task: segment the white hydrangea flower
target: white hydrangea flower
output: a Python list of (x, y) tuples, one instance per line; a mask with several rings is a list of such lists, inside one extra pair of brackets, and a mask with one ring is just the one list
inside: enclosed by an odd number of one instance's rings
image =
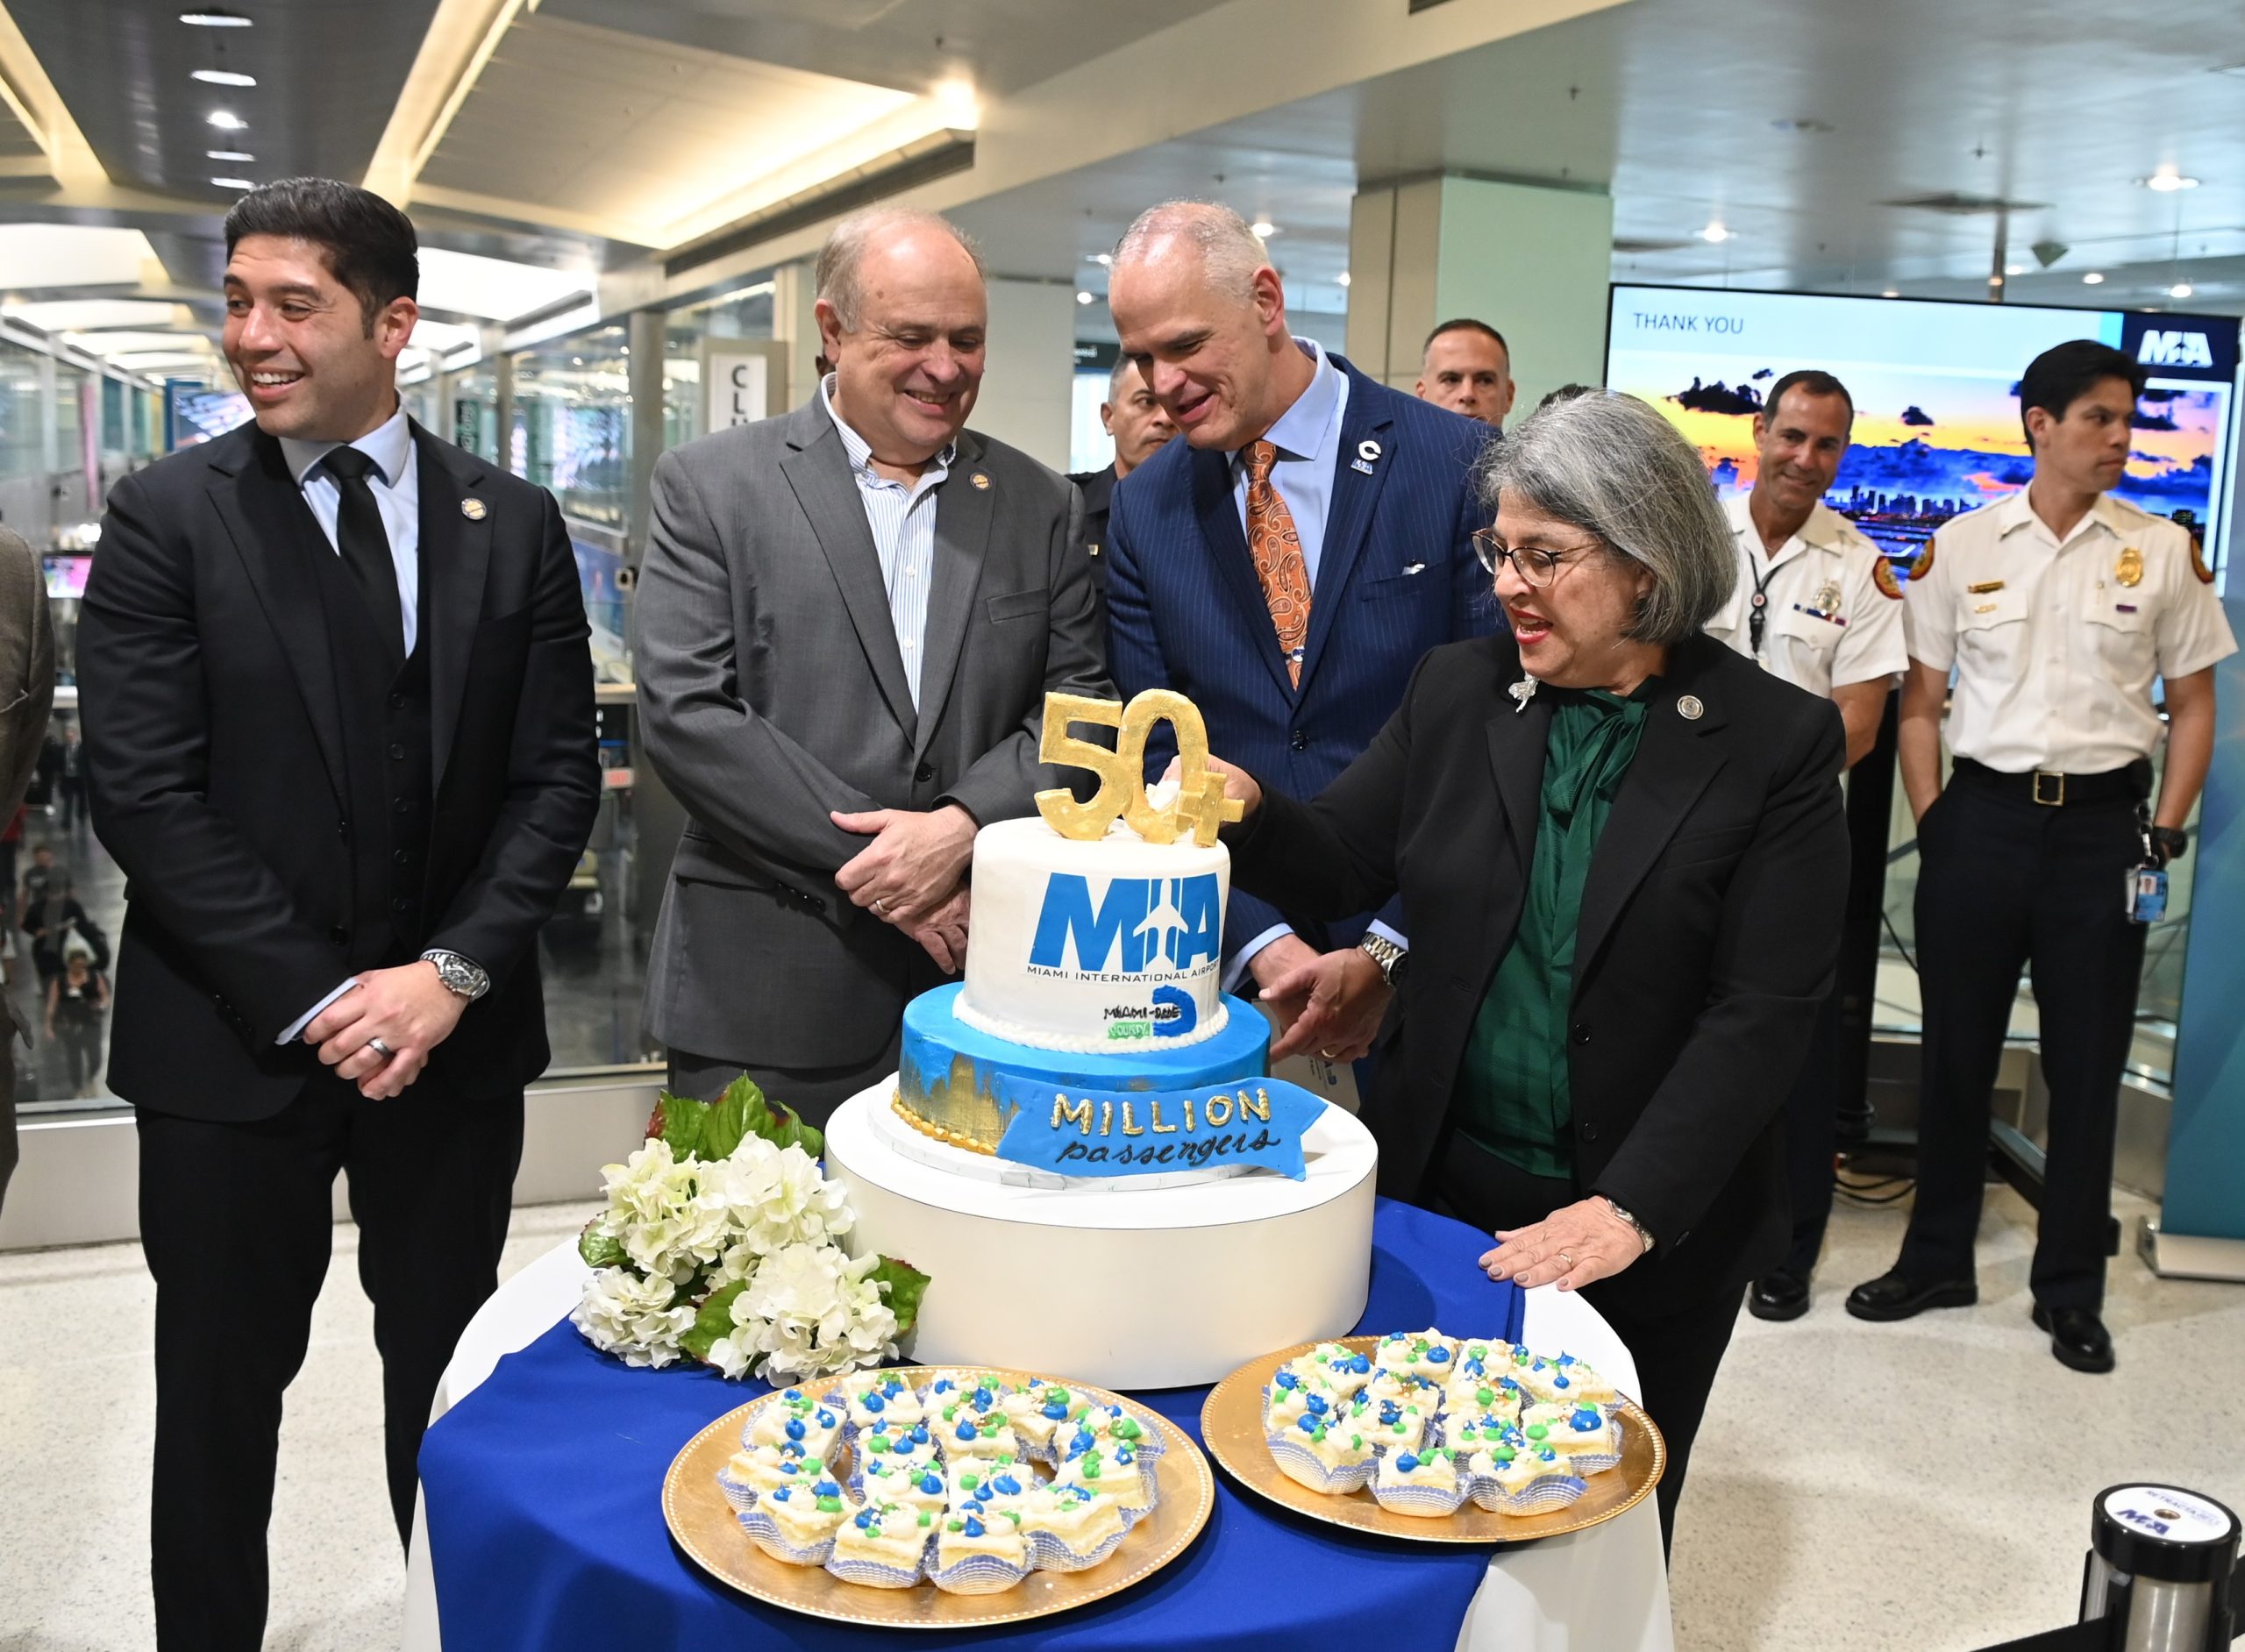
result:
[(596, 1348), (619, 1355), (631, 1366), (659, 1368), (682, 1357), (678, 1339), (694, 1325), (697, 1312), (692, 1304), (677, 1302), (674, 1286), (667, 1277), (642, 1278), (625, 1267), (598, 1270), (588, 1281), (571, 1320)]
[(894, 1353), (897, 1321), (869, 1275), (880, 1259), (871, 1255), (852, 1261), (831, 1244), (799, 1243), (783, 1247), (763, 1258), (748, 1286), (731, 1305), (736, 1342), (746, 1341), (766, 1359), (765, 1372), (768, 1377), (798, 1378), (834, 1373), (876, 1363)]
[(844, 1235), (854, 1222), (840, 1184), (823, 1178), (816, 1164), (798, 1144), (780, 1149), (759, 1136), (745, 1136), (723, 1166), (712, 1168), (723, 1176), (723, 1196), (735, 1225), (738, 1241), (759, 1257), (791, 1246)]
[(677, 1160), (666, 1141), (651, 1137), (622, 1164), (609, 1164), (603, 1169), (609, 1207), (598, 1221), (597, 1231), (619, 1241), (635, 1267), (645, 1274), (683, 1285), (718, 1258), (733, 1238), (735, 1227), (724, 1175), (695, 1159)]

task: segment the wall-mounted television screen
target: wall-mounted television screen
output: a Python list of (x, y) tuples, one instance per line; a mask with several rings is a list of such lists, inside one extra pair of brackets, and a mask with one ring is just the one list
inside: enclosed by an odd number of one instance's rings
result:
[(2033, 358), (2055, 344), (2085, 337), (2114, 345), (2146, 368), (2126, 476), (2115, 493), (2143, 509), (2179, 521), (2201, 539), (2210, 566), (2221, 569), (2230, 497), (2239, 360), (2237, 317), (1616, 284), (1611, 290), (1606, 383), (1658, 407), (1701, 450), (1720, 494), (1750, 489), (1757, 472), (1750, 423), (1773, 381), (1795, 368), (1821, 367), (1842, 379), (1857, 408), (1850, 446), (1825, 502), (1903, 562), (1949, 517), (2016, 491), (2032, 474), (2015, 392), (2019, 376)]

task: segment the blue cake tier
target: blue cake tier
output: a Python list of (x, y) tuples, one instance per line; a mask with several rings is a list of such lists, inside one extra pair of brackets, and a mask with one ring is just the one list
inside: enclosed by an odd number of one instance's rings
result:
[(1001, 1039), (958, 1020), (954, 1008), (962, 986), (954, 983), (919, 995), (908, 1005), (903, 1020), (897, 1100), (909, 1115), (936, 1136), (981, 1152), (994, 1151), (1013, 1114), (992, 1094), (991, 1074), (1004, 1073), (1060, 1087), (1120, 1091), (1166, 1091), (1222, 1086), (1266, 1074), (1269, 1025), (1252, 1004), (1227, 996), (1227, 1024), (1213, 1036), (1181, 1048), (1142, 1044), (1118, 1054), (1054, 1050)]

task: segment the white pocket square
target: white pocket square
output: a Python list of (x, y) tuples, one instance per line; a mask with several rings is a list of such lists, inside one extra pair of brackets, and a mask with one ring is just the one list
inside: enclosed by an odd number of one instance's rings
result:
[(1425, 569), (1427, 564), (1422, 561), (1407, 565), (1400, 570), (1400, 576), (1406, 577), (1418, 574)]

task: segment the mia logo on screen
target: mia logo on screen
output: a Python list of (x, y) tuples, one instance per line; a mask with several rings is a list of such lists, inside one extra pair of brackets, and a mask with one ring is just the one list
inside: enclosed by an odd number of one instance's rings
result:
[(1056, 872), (1050, 877), (1030, 951), (1031, 967), (1137, 974), (1165, 967), (1181, 972), (1218, 956), (1221, 932), (1219, 878), (1214, 873), (1165, 879), (1111, 878), (1095, 905), (1087, 876)]
[(2154, 366), (2211, 368), (2215, 365), (2206, 333), (2202, 331), (2148, 329), (2142, 333), (2138, 357), (2139, 363)]

